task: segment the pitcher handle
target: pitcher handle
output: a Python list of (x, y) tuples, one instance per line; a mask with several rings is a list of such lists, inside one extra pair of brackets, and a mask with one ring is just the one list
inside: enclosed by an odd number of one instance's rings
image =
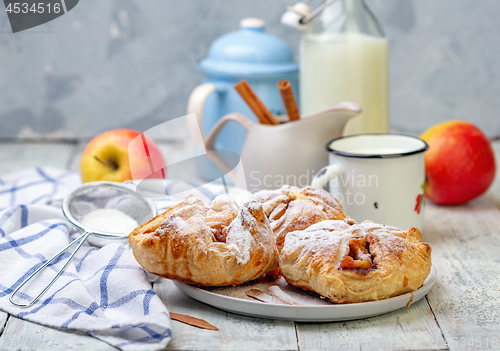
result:
[(204, 83), (199, 85), (193, 90), (188, 99), (187, 114), (195, 114), (196, 119), (188, 119), (188, 130), (193, 139), (198, 146), (203, 147), (199, 135), (204, 139), (205, 137), (203, 130), (203, 117), (205, 104), (210, 95), (215, 92), (222, 93), (228, 90), (228, 85), (222, 82), (218, 82), (214, 84), (210, 83)]
[(219, 134), (223, 128), (227, 123), (231, 121), (235, 122), (239, 124), (244, 128), (247, 134), (250, 127), (254, 122), (247, 117), (239, 113), (232, 113), (223, 117), (217, 122), (209, 133), (205, 140), (205, 146), (209, 156), (212, 162), (228, 176), (235, 185), (236, 183), (236, 177), (232, 171), (234, 167), (232, 167), (222, 158), (215, 152), (209, 152), (212, 151), (216, 151), (214, 146), (217, 138)]
[(329, 165), (322, 168), (314, 177), (311, 184), (312, 187), (323, 189), (329, 181), (335, 177), (339, 177), (345, 174), (345, 170), (341, 163), (334, 163), (336, 164)]

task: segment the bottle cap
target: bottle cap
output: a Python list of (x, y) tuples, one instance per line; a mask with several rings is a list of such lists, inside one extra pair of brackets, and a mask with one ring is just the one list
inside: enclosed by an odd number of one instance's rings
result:
[(299, 21), (308, 15), (312, 12), (311, 8), (306, 4), (302, 2), (299, 2), (292, 6), (287, 7), (287, 11), (282, 15), (281, 19), (281, 23), (304, 32), (307, 30), (308, 26), (307, 24), (303, 24)]

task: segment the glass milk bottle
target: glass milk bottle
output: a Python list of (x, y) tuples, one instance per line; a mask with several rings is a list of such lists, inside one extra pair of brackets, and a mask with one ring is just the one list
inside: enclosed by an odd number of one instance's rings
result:
[(389, 106), (388, 95), (389, 89), (388, 42), (379, 23), (363, 0), (339, 0), (328, 6), (311, 22), (307, 31), (303, 36), (300, 48), (300, 101), (303, 115), (308, 115), (329, 107), (340, 101), (352, 101), (357, 103), (363, 108), (363, 113), (349, 121), (344, 131), (344, 135), (367, 133), (385, 133), (389, 131)]

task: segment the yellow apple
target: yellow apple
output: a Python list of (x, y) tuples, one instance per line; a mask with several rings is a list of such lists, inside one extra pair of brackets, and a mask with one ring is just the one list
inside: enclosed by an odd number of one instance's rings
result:
[(158, 146), (149, 138), (137, 131), (129, 129), (117, 129), (108, 131), (97, 136), (88, 143), (82, 154), (80, 165), (80, 171), (82, 182), (86, 182), (103, 180), (121, 182), (128, 180), (139, 180), (147, 178), (165, 178), (166, 168), (165, 162), (162, 154)]

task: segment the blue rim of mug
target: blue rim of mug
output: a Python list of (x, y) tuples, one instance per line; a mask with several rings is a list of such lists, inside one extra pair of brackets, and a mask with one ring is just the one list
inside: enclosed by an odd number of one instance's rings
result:
[[(356, 158), (374, 158), (378, 159), (387, 158), (393, 158), (407, 156), (416, 154), (424, 152), (429, 149), (428, 144), (423, 140), (417, 137), (410, 135), (395, 133), (368, 133), (366, 134), (360, 134), (345, 136), (334, 139), (327, 143), (326, 148), (327, 151), (335, 154), (340, 156)], [(425, 145), (420, 148), (415, 150), (400, 153), (377, 155), (379, 154), (360, 154), (347, 152), (331, 149), (330, 146), (333, 142), (343, 139), (360, 137), (365, 136), (400, 136), (415, 139), (420, 141)]]

